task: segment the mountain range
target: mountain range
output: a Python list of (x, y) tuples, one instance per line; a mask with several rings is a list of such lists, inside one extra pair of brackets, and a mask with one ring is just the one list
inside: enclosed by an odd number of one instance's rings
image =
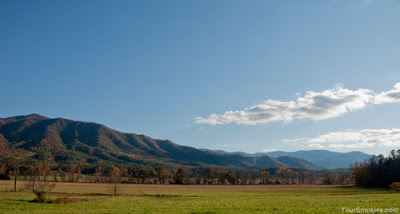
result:
[[(368, 159), (372, 157), (372, 155), (357, 151), (348, 152), (346, 153), (334, 152), (326, 150), (303, 150), (292, 152), (278, 151), (257, 153), (233, 152), (228, 152), (221, 150), (207, 150), (222, 154), (232, 154), (241, 155), (249, 157), (258, 157), (267, 155), (268, 156), (277, 158), (278, 157), (294, 157), (308, 161), (312, 163), (321, 167), (330, 169), (339, 168), (348, 168), (350, 164), (357, 162), (361, 162)], [(208, 149), (203, 149), (201, 150), (205, 151)]]
[(142, 135), (120, 132), (96, 123), (77, 121), (61, 118), (50, 118), (36, 114), (31, 115), (0, 118), (0, 147), (3, 152), (0, 155), (4, 157), (14, 149), (22, 150), (30, 153), (37, 159), (44, 158), (55, 163), (70, 164), (99, 164), (103, 163), (116, 164), (132, 164), (153, 166), (157, 165), (172, 166), (201, 166), (208, 165), (242, 167), (283, 167), (309, 169), (317, 170), (323, 168), (311, 161), (331, 166), (328, 160), (312, 159), (305, 154), (289, 153), (269, 153), (253, 155), (247, 154), (235, 154), (202, 150), (191, 147), (176, 144), (169, 140), (161, 140)]

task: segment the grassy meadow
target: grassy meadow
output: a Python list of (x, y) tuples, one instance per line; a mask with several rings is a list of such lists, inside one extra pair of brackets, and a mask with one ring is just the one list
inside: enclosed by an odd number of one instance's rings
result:
[(126, 184), (120, 185), (120, 196), (107, 196), (110, 186), (106, 184), (66, 183), (59, 183), (49, 194), (49, 199), (58, 202), (45, 204), (29, 202), (35, 197), (32, 193), (24, 191), (22, 181), (18, 187), (20, 191), (15, 193), (10, 191), (13, 183), (9, 181), (0, 181), (0, 213), (342, 213), (342, 208), (389, 208), (396, 209), (400, 208), (400, 194), (381, 189), (369, 189), (339, 186), (305, 185), (245, 185), (241, 186), (197, 185), (186, 186), (182, 185), (140, 185)]

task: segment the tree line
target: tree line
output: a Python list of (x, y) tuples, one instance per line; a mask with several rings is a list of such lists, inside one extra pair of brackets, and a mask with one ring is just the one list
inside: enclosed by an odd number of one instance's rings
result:
[(397, 152), (393, 149), (387, 157), (385, 157), (382, 155), (374, 156), (370, 159), (364, 162), (358, 163), (351, 165), (352, 174), (352, 178), (356, 185), (360, 186), (369, 187), (384, 187), (386, 188), (394, 182), (400, 182), (400, 148)]
[(239, 185), (272, 184), (299, 185), (306, 184), (351, 184), (350, 173), (348, 170), (335, 170), (317, 171), (301, 169), (272, 167), (264, 168), (243, 168), (211, 166), (197, 167), (179, 167), (175, 168), (158, 166), (154, 167), (143, 167), (124, 165), (63, 165), (47, 163), (24, 164), (6, 163), (0, 163), (0, 179), (26, 180), (30, 180), (33, 172), (37, 173), (38, 169), (41, 177), (46, 181), (59, 182), (79, 182), (102, 183), (114, 183), (117, 174), (120, 183), (142, 184), (180, 184), (191, 185), (195, 184), (200, 185)]
[(28, 152), (24, 150), (16, 148), (12, 148), (6, 153), (0, 151), (0, 179), (14, 179), (14, 191), (16, 191), (16, 186), (17, 180), (30, 180), (32, 176), (32, 172), (40, 173), (40, 177), (43, 181), (64, 182), (116, 183), (116, 181), (121, 183), (144, 184), (181, 184), (190, 185), (194, 184), (221, 185), (278, 184), (292, 185), (311, 184), (325, 184), (329, 185), (342, 184), (351, 184), (350, 174), (350, 170), (323, 170), (319, 171), (282, 167), (268, 167), (264, 168), (256, 167), (243, 168), (216, 166), (179, 166), (163, 165), (153, 166), (149, 165), (119, 164), (105, 163), (101, 164), (95, 163), (91, 164), (87, 163), (58, 163), (53, 161), (45, 148), (38, 148), (33, 152)]

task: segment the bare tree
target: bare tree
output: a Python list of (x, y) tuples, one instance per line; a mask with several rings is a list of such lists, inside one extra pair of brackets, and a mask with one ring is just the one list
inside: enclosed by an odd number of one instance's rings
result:
[(327, 170), (324, 172), (324, 176), (322, 181), (323, 183), (323, 184), (327, 185), (331, 185), (332, 183), (332, 179), (330, 178), (332, 178), (331, 174), (329, 170)]
[(46, 196), (48, 192), (52, 190), (55, 186), (55, 183), (46, 181), (45, 177), (48, 173), (48, 168), (45, 166), (31, 166), (29, 172), (29, 181), (25, 184), (25, 188), (35, 194), (36, 198), (35, 197), (35, 201), (43, 203), (47, 203), (47, 198)]
[(291, 182), (292, 185), (296, 183), (295, 181), (297, 176), (298, 178), (298, 173), (296, 169), (292, 169), (291, 174), (290, 172)]
[(283, 171), (283, 177), (287, 185), (288, 184), (289, 184), (291, 170), (287, 168), (284, 168)]
[(279, 169), (278, 168), (275, 172), (275, 183), (277, 184), (281, 184), (279, 180), (279, 179), (281, 176), (281, 170)]
[(305, 171), (301, 170), (300, 172), (299, 170), (298, 179), (298, 184), (304, 184), (304, 183), (307, 178), (308, 173)]
[(121, 183), (121, 171), (118, 167), (114, 167), (112, 171), (110, 172), (109, 179), (110, 183), (112, 183), (112, 185), (109, 190), (110, 193), (115, 196), (116, 195), (117, 195), (119, 191), (119, 187), (118, 184)]
[(338, 175), (337, 179), (337, 183), (340, 184), (344, 185), (349, 183), (347, 177), (345, 173), (340, 173), (342, 174)]
[(261, 173), (260, 171), (261, 183), (262, 184), (269, 184), (270, 181), (269, 180), (270, 175), (269, 171), (262, 171)]
[(314, 171), (310, 171), (308, 176), (309, 184), (314, 184), (314, 183), (316, 180), (317, 179), (316, 174)]
[(212, 180), (214, 179), (215, 175), (213, 169), (209, 167), (207, 167), (205, 171), (205, 182), (203, 183), (212, 184)]
[(242, 180), (241, 184), (245, 184), (244, 185), (248, 184), (248, 183), (252, 178), (251, 174), (248, 172), (244, 172), (242, 175)]
[(221, 170), (218, 170), (217, 172), (218, 184), (222, 184), (221, 185), (225, 183), (225, 176), (224, 178), (225, 171)]
[(17, 147), (21, 144), (17, 143), (12, 145), (10, 144), (3, 145), (3, 147), (8, 149), (3, 149), (0, 153), (0, 161), (4, 162), (8, 162), (12, 166), (14, 178), (14, 192), (18, 191), (17, 190), (17, 182), (19, 174), (20, 168), (28, 157), (32, 156), (33, 154)]
[(160, 184), (164, 184), (166, 179), (168, 178), (168, 172), (163, 168), (159, 166), (154, 169), (154, 174), (156, 175), (156, 179), (155, 183), (157, 183), (157, 179)]

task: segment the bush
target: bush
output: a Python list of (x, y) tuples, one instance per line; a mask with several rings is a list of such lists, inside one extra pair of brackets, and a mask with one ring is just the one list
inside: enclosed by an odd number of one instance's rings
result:
[(47, 203), (48, 201), (46, 196), (48, 192), (49, 192), (55, 187), (55, 183), (46, 181), (44, 175), (46, 175), (46, 171), (42, 170), (40, 167), (31, 167), (29, 181), (25, 184), (25, 188), (29, 191), (31, 191), (36, 197), (33, 202), (43, 203)]
[(394, 182), (390, 185), (390, 189), (396, 192), (400, 192), (400, 182)]

